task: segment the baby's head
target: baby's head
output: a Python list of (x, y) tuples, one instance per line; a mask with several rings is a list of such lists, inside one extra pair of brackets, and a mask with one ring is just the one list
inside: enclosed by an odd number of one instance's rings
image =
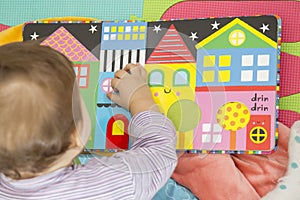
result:
[(76, 79), (72, 64), (65, 56), (49, 47), (43, 46), (29, 42), (23, 42), (0, 46), (0, 172), (14, 179), (30, 178), (46, 170), (69, 149), (73, 148), (77, 145), (75, 137), (78, 133), (75, 126), (81, 121), (80, 96), (78, 90), (74, 85)]

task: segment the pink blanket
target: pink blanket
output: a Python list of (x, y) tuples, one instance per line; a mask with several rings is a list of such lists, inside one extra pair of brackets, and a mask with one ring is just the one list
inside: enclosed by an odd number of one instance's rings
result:
[(236, 199), (253, 200), (259, 199), (275, 187), (279, 178), (285, 174), (288, 160), (288, 142), (290, 129), (279, 122), (279, 140), (278, 149), (275, 153), (268, 155), (215, 155), (211, 154), (207, 155), (189, 154), (184, 154), (179, 158), (179, 162), (172, 177), (179, 183), (188, 188), (199, 198), (202, 200), (213, 200), (217, 199), (228, 200)]

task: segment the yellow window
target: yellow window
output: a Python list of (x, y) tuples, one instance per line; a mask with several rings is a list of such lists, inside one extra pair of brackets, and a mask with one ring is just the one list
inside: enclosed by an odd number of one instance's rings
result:
[(116, 26), (112, 26), (111, 28), (111, 32), (116, 32)]
[(144, 26), (140, 26), (140, 32), (145, 32), (146, 27)]
[(145, 38), (145, 34), (140, 34), (139, 37), (140, 40), (144, 40)]
[(138, 32), (139, 27), (137, 26), (133, 26), (133, 32)]
[(112, 131), (112, 135), (124, 135), (124, 122), (120, 120), (116, 120), (113, 124)]
[(203, 71), (203, 82), (214, 82), (214, 80), (215, 72), (213, 71)]
[(132, 34), (132, 40), (137, 40), (138, 38), (138, 34)]
[(118, 32), (124, 32), (124, 26), (119, 26), (118, 28)]
[(130, 34), (125, 34), (125, 40), (130, 40)]
[(123, 34), (118, 34), (118, 40), (123, 40)]
[(229, 41), (231, 45), (235, 46), (239, 46), (244, 43), (244, 42), (246, 38), (245, 33), (243, 31), (239, 30), (235, 30), (231, 32), (229, 36)]
[(227, 67), (231, 65), (231, 56), (229, 55), (222, 55), (220, 56), (219, 57), (219, 67)]
[(230, 70), (221, 70), (223, 71), (219, 71), (218, 74), (218, 82), (229, 82), (230, 80)]
[(210, 67), (215, 66), (215, 56), (204, 56), (203, 65), (205, 67)]

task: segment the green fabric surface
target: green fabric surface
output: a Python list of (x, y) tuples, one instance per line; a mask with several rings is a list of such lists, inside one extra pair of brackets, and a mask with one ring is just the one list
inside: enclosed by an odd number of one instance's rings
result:
[(281, 46), (281, 51), (292, 55), (299, 56), (300, 56), (300, 40), (299, 42), (291, 43), (282, 43)]
[(279, 99), (279, 109), (282, 110), (287, 110), (294, 111), (300, 114), (300, 93), (296, 93), (298, 94), (294, 94), (289, 96), (283, 97)]
[(22, 23), (39, 19), (55, 17), (74, 16), (88, 17), (95, 18), (103, 20), (128, 20), (132, 14), (142, 18), (143, 4), (143, 0), (50, 0), (52, 1), (46, 0), (0, 0), (0, 23), (5, 24), (10, 26), (14, 26)]
[(156, 20), (160, 19), (163, 14), (168, 8), (177, 3), (182, 1), (184, 0), (144, 0), (143, 19), (147, 21)]

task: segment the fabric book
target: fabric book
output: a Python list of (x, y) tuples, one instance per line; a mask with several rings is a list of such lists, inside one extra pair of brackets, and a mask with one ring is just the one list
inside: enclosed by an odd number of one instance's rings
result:
[(91, 135), (87, 144), (87, 149), (114, 152), (128, 149), (131, 145), (131, 139), (128, 134), (128, 127), (131, 117), (130, 113), (112, 102), (106, 97), (106, 93), (112, 90), (110, 83), (115, 71), (123, 68), (128, 63), (141, 63), (148, 72), (148, 82), (155, 101), (161, 108), (161, 113), (169, 117), (175, 125), (177, 132), (177, 149), (191, 152), (212, 153), (244, 153), (251, 154), (270, 153), (276, 150), (278, 134), (277, 125), (278, 106), (280, 46), (281, 34), (281, 22), (279, 17), (271, 15), (265, 16), (253, 16), (195, 19), (182, 19), (146, 22), (145, 21), (37, 21), (23, 25), (23, 40), (36, 40), (61, 52), (74, 63), (74, 69), (80, 90), (90, 115), (92, 127)]

